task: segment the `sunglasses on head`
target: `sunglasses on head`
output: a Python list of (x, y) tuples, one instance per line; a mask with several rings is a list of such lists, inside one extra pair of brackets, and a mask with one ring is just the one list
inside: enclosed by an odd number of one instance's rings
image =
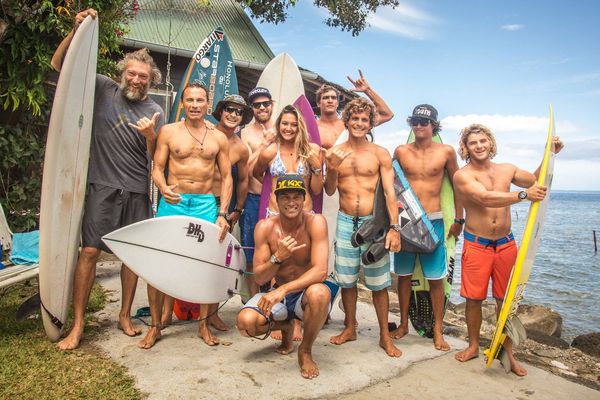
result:
[(224, 109), (224, 111), (231, 114), (231, 113), (235, 113), (237, 116), (241, 116), (244, 114), (244, 110), (242, 109), (230, 106), (225, 106)]
[(262, 107), (267, 108), (272, 105), (272, 100), (267, 100), (269, 101), (257, 102), (252, 103), (252, 107), (255, 109), (259, 109)]
[(418, 126), (416, 125), (424, 126), (424, 127), (429, 125), (432, 122), (428, 119), (424, 118), (413, 117), (409, 119), (409, 124), (412, 126)]

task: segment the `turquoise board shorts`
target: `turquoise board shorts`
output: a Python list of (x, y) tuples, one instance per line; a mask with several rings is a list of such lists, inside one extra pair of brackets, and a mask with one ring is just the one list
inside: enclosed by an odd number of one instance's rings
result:
[(212, 194), (188, 194), (182, 193), (180, 202), (176, 204), (167, 203), (163, 197), (160, 199), (156, 217), (175, 216), (186, 216), (199, 218), (212, 223), (215, 223), (217, 219), (217, 208), (215, 196)]
[(357, 248), (353, 247), (351, 243), (351, 234), (366, 221), (372, 218), (372, 216), (358, 217), (355, 225), (355, 217), (350, 216), (339, 211), (337, 219), (335, 251), (335, 269), (334, 276), (339, 286), (343, 288), (350, 288), (355, 287), (359, 277), (359, 270), (361, 265), (364, 271), (366, 287), (372, 291), (377, 291), (385, 289), (391, 285), (391, 280), (389, 254), (387, 254), (380, 260), (375, 263), (368, 265), (362, 264), (361, 256), (369, 247), (371, 243), (366, 243)]
[(402, 252), (394, 253), (394, 273), (400, 276), (409, 276), (413, 274), (417, 255), (419, 258), (423, 273), (426, 279), (431, 280), (438, 280), (444, 278), (447, 274), (447, 263), (445, 243), (444, 226), (443, 219), (432, 219), (431, 222), (437, 235), (440, 239), (440, 243), (436, 249), (431, 253), (424, 253)]

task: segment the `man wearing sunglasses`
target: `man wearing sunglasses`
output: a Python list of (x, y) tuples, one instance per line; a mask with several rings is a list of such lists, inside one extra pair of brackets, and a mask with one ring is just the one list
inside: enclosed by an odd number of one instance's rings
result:
[[(247, 260), (247, 271), (252, 273), (252, 262), (254, 255), (254, 230), (258, 220), (258, 216), (260, 201), (260, 197), (262, 190), (262, 183), (252, 176), (252, 170), (262, 150), (266, 149), (275, 139), (276, 135), (274, 127), (274, 120), (272, 119), (273, 107), (273, 103), (272, 96), (267, 88), (257, 87), (248, 92), (248, 102), (252, 108), (254, 118), (254, 122), (246, 126), (241, 133), (241, 139), (250, 148), (250, 156), (248, 162), (249, 179), (248, 188), (248, 192), (244, 206), (244, 212), (240, 219), (241, 240)], [(252, 296), (258, 292), (258, 287), (252, 278), (250, 289)]]
[[(408, 180), (412, 189), (417, 196), (442, 241), (433, 253), (416, 255), (416, 253), (402, 252), (394, 254), (394, 271), (398, 276), (398, 292), (400, 304), (401, 318), (400, 326), (390, 333), (394, 339), (399, 339), (408, 333), (408, 314), (411, 291), (411, 280), (418, 255), (425, 276), (429, 282), (431, 299), (434, 317), (434, 348), (447, 352), (450, 348), (442, 334), (445, 295), (443, 285), (443, 279), (447, 274), (447, 265), (444, 238), (444, 228), (441, 211), (440, 194), (445, 171), (447, 171), (451, 182), (458, 167), (456, 153), (451, 146), (433, 142), (433, 135), (439, 134), (441, 127), (436, 109), (427, 103), (416, 106), (407, 121), (415, 135), (415, 142), (398, 146), (394, 153), (394, 159), (398, 161)], [(448, 234), (456, 238), (460, 235), (464, 221), (462, 207), (455, 198), (456, 218)]]

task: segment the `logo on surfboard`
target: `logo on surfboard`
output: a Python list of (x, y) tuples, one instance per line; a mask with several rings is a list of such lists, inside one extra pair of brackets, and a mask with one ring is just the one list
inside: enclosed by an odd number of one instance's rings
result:
[(190, 237), (197, 238), (198, 243), (199, 242), (203, 242), (205, 235), (200, 224), (190, 223), (188, 224), (186, 237)]

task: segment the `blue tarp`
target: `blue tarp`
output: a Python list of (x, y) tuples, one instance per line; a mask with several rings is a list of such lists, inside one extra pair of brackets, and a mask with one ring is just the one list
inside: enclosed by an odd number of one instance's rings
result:
[(39, 230), (30, 232), (24, 233), (14, 233), (12, 239), (12, 246), (10, 260), (14, 265), (31, 264), (39, 263)]

